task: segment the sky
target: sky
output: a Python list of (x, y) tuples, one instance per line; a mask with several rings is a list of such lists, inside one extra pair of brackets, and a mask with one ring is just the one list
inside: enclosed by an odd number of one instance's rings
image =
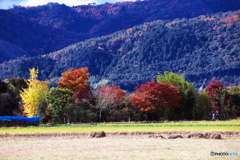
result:
[(50, 2), (56, 2), (60, 4), (64, 4), (68, 6), (74, 6), (86, 4), (93, 3), (95, 2), (97, 4), (102, 4), (107, 2), (111, 3), (115, 2), (128, 1), (136, 1), (134, 0), (0, 0), (0, 9), (6, 9), (10, 8), (14, 5), (29, 6), (33, 6), (44, 5)]

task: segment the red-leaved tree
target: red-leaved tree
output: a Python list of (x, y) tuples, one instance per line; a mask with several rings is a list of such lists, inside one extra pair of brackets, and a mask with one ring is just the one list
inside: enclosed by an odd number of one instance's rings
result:
[(207, 93), (209, 96), (211, 101), (212, 107), (213, 108), (219, 108), (219, 111), (222, 113), (224, 113), (224, 109), (227, 105), (229, 99), (229, 95), (227, 91), (224, 87), (223, 83), (220, 83), (215, 80), (217, 79), (213, 79), (213, 81), (212, 79), (207, 87), (206, 86)]
[(157, 109), (163, 109), (180, 107), (180, 102), (181, 98), (180, 93), (177, 87), (174, 87), (166, 83), (159, 83), (152, 81), (151, 81), (144, 84), (140, 85), (136, 90), (131, 96), (129, 100), (134, 106), (140, 108), (140, 111), (149, 111)]

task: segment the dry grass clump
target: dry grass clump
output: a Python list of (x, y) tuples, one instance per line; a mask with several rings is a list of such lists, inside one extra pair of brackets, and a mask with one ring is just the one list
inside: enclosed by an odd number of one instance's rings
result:
[(59, 136), (84, 136), (88, 135), (88, 132), (24, 132), (20, 133), (0, 133), (0, 137), (37, 137), (52, 136), (54, 137)]

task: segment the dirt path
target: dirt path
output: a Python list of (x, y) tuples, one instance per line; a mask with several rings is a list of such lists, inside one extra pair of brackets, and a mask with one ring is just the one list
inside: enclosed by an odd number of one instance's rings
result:
[[(189, 139), (185, 138), (181, 139), (161, 139), (149, 138), (146, 136), (111, 136), (97, 139), (93, 137), (93, 139), (81, 136), (65, 136), (63, 137), (8, 137), (0, 138), (0, 159), (7, 160), (16, 160), (14, 159), (23, 160), (32, 159), (36, 160), (41, 159), (48, 160), (67, 160), (92, 159), (122, 160), (143, 159), (141, 160), (152, 159), (156, 160), (163, 159), (190, 159), (194, 160), (201, 159), (230, 159), (228, 160), (240, 159), (240, 143), (240, 139), (219, 140), (205, 139)], [(239, 156), (210, 156), (211, 152), (237, 152)]]

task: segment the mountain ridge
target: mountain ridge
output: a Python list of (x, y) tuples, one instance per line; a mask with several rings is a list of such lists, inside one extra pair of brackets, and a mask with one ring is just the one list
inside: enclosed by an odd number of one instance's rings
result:
[[(240, 3), (236, 0), (194, 0), (147, 0), (145, 1), (125, 2), (107, 3), (99, 5), (82, 5), (73, 7), (69, 7), (65, 5), (61, 5), (57, 3), (50, 3), (46, 5), (34, 7), (26, 7), (16, 6), (7, 10), (1, 10), (0, 17), (1, 26), (0, 31), (0, 39), (16, 46), (27, 52), (26, 57), (46, 54), (50, 52), (56, 51), (69, 45), (86, 39), (98, 36), (103, 36), (147, 22), (158, 20), (172, 20), (178, 18), (192, 18), (200, 15), (211, 14), (224, 11), (240, 9)], [(2, 59), (2, 61), (19, 57), (19, 55), (12, 54), (13, 56)], [(10, 54), (5, 52), (3, 53)]]
[(110, 35), (89, 39), (69, 46), (61, 50), (46, 55), (24, 59), (20, 59), (7, 62), (0, 64), (0, 77), (4, 78), (17, 77), (28, 77), (28, 68), (34, 67), (39, 69), (41, 79), (49, 79), (53, 82), (64, 72), (68, 69), (73, 68), (89, 67), (89, 71), (96, 78), (92, 81), (97, 81), (103, 78), (119, 85), (125, 89), (132, 90), (137, 83), (143, 83), (155, 78), (157, 74), (166, 71), (171, 71), (185, 76), (187, 80), (194, 83), (196, 87), (205, 86), (214, 77), (218, 78), (220, 81), (229, 83), (229, 85), (239, 85), (240, 55), (240, 49), (239, 45), (240, 37), (240, 24), (240, 10), (237, 11), (205, 15), (190, 19), (176, 19), (172, 21), (167, 20), (165, 21), (160, 20), (146, 23), (124, 30), (116, 32)]

